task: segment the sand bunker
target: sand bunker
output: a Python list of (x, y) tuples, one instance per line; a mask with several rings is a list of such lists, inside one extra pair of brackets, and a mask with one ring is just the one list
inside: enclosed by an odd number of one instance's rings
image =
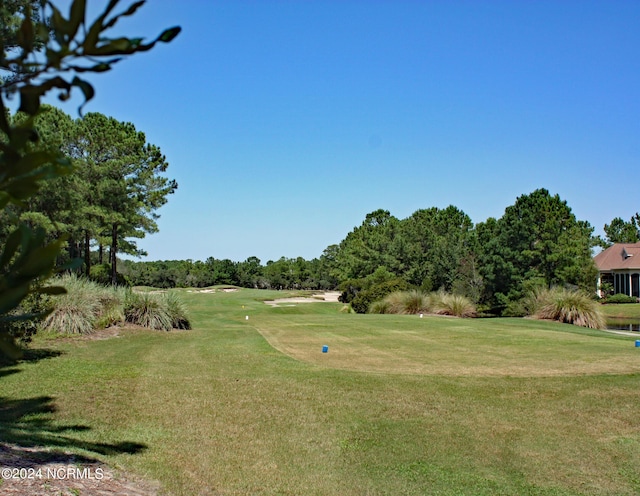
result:
[(308, 297), (302, 297), (280, 298), (278, 299), (265, 301), (266, 304), (273, 306), (291, 306), (292, 304), (305, 303), (328, 302), (337, 302), (341, 292), (326, 292), (324, 293), (315, 294)]

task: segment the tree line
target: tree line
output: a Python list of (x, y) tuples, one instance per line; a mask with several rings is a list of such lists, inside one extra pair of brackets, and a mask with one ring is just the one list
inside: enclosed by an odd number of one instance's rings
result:
[[(58, 256), (58, 266), (75, 260), (75, 272), (103, 283), (163, 287), (204, 287), (219, 284), (271, 289), (341, 289), (344, 302), (355, 302), (360, 309), (390, 291), (412, 288), (461, 294), (492, 313), (518, 313), (518, 303), (532, 288), (557, 286), (578, 288), (595, 293), (596, 270), (592, 258), (594, 246), (617, 242), (635, 242), (640, 236), (640, 216), (636, 215), (627, 222), (617, 217), (605, 226), (606, 240), (599, 239), (590, 223), (577, 219), (565, 201), (543, 188), (517, 198), (499, 219), (491, 218), (474, 225), (469, 216), (455, 206), (421, 209), (401, 220), (382, 209), (372, 212), (339, 243), (326, 248), (318, 259), (284, 258), (264, 264), (255, 256), (241, 262), (211, 258), (204, 261), (180, 260), (148, 262), (121, 260), (118, 254), (143, 255), (135, 240), (157, 231), (157, 210), (177, 188), (177, 183), (164, 175), (169, 165), (157, 146), (147, 143), (145, 135), (132, 124), (93, 112), (75, 120), (55, 107), (45, 105), (32, 122), (40, 138), (33, 151), (62, 152), (73, 166), (73, 171), (42, 182), (39, 190), (21, 203), (9, 205), (0, 214), (0, 241), (7, 241), (11, 226), (17, 222), (45, 232), (48, 240), (65, 239), (65, 248)], [(27, 118), (22, 112), (7, 118), (17, 127)]]
[(566, 201), (542, 188), (528, 194), (520, 195), (499, 219), (491, 218), (474, 225), (469, 216), (455, 206), (421, 209), (404, 219), (399, 219), (383, 208), (372, 212), (339, 243), (327, 247), (319, 258), (311, 260), (282, 258), (262, 265), (258, 258), (252, 257), (243, 262), (210, 258), (205, 261), (122, 262), (122, 270), (129, 283), (162, 287), (202, 287), (217, 284), (231, 284), (245, 287), (283, 289), (341, 289), (344, 302), (356, 302), (362, 310), (373, 299), (392, 291), (418, 287), (428, 292), (440, 290), (465, 296), (488, 311), (504, 314), (520, 314), (519, 301), (534, 288), (575, 287), (594, 295), (597, 271), (592, 258), (595, 246), (605, 247), (615, 242), (636, 242), (640, 237), (638, 213), (628, 222), (618, 218), (605, 226), (606, 239), (595, 236), (593, 227), (586, 221), (577, 219)]

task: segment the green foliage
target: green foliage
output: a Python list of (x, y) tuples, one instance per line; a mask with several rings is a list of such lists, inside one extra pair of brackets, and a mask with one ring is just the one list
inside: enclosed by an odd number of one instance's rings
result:
[(460, 317), (474, 317), (476, 314), (476, 307), (468, 298), (462, 295), (450, 294), (443, 291), (434, 292), (427, 294), (419, 290), (411, 290), (409, 291), (397, 291), (389, 294), (382, 299), (371, 304), (369, 308), (369, 313), (408, 314), (412, 314), (431, 313), (441, 315), (448, 315)]
[(47, 294), (36, 292), (31, 292), (21, 301), (19, 306), (10, 311), (0, 325), (0, 334), (7, 335), (16, 340), (22, 343), (26, 343), (30, 342), (39, 329), (41, 321), (48, 313), (51, 309), (51, 297)]
[(154, 294), (146, 292), (141, 293), (129, 291), (125, 300), (124, 312), (126, 322), (157, 330), (170, 331), (173, 327), (173, 320), (168, 308), (165, 300)]
[(184, 329), (186, 330), (191, 329), (191, 324), (188, 317), (188, 312), (186, 307), (183, 302), (175, 292), (168, 292), (166, 295), (166, 304), (168, 313), (171, 319), (171, 327), (177, 329)]
[(595, 290), (597, 270), (592, 260), (591, 249), (594, 245), (593, 229), (587, 222), (577, 220), (566, 203), (558, 195), (552, 196), (546, 189), (539, 189), (530, 194), (520, 196), (513, 206), (507, 207), (501, 220), (490, 219), (476, 227), (478, 239), (478, 260), (485, 287), (485, 299), (496, 305), (505, 305), (510, 301), (515, 301), (526, 295), (528, 282), (541, 280), (546, 287), (557, 285), (574, 285), (586, 291)]
[(398, 291), (402, 291), (408, 289), (408, 284), (403, 279), (394, 279), (389, 281), (377, 284), (372, 284), (366, 289), (361, 290), (351, 301), (351, 305), (356, 313), (366, 313), (372, 303), (383, 298), (388, 294)]
[(610, 224), (605, 224), (604, 229), (607, 240), (607, 246), (616, 243), (635, 243), (640, 241), (640, 214), (636, 213), (630, 220), (629, 222), (625, 222), (622, 218), (618, 217), (613, 219)]
[(540, 291), (534, 296), (536, 309), (532, 316), (539, 319), (548, 319), (579, 326), (597, 329), (601, 329), (605, 327), (606, 323), (598, 302), (583, 292), (561, 288), (555, 288)]
[[(93, 23), (87, 24), (86, 0), (73, 0), (66, 18), (50, 0), (43, 0), (38, 2), (1, 2), (0, 13), (2, 24), (0, 43), (0, 69), (12, 75), (0, 81), (0, 215), (6, 235), (0, 254), (0, 329), (6, 329), (0, 336), (0, 353), (16, 356), (20, 353), (4, 324), (16, 318), (10, 315), (38, 282), (44, 280), (53, 274), (56, 260), (64, 241), (61, 237), (53, 240), (46, 239), (44, 230), (35, 228), (23, 222), (10, 210), (14, 207), (23, 207), (40, 189), (43, 182), (69, 174), (72, 169), (71, 162), (62, 152), (37, 146), (40, 140), (35, 124), (35, 117), (39, 114), (41, 99), (52, 90), (58, 90), (60, 100), (68, 100), (73, 89), (81, 91), (85, 103), (94, 96), (94, 89), (88, 81), (80, 78), (78, 74), (108, 71), (125, 56), (151, 49), (158, 42), (169, 42), (179, 33), (180, 28), (168, 29), (150, 43), (144, 43), (142, 38), (109, 37), (108, 33), (121, 18), (134, 14), (144, 2), (136, 2), (119, 14), (112, 14), (119, 0), (111, 0)], [(26, 116), (18, 122), (9, 122), (5, 99), (15, 94), (19, 94), (19, 110)], [(59, 289), (49, 287), (43, 290), (52, 293), (60, 293)]]
[(475, 317), (477, 313), (475, 305), (466, 297), (462, 295), (444, 293), (444, 292), (432, 293), (432, 296), (431, 306), (434, 312), (439, 315), (447, 315), (466, 318), (469, 317)]
[(605, 304), (619, 304), (638, 303), (638, 298), (626, 295), (619, 293), (621, 294), (616, 294), (606, 297)]
[(42, 330), (66, 334), (86, 334), (91, 332), (95, 329), (97, 320), (103, 310), (105, 303), (110, 307), (113, 297), (108, 293), (110, 289), (73, 275), (67, 275), (54, 282), (65, 288), (66, 293), (51, 299), (52, 310), (43, 321)]
[(147, 286), (160, 288), (207, 287), (224, 284), (257, 289), (307, 289), (311, 290), (334, 289), (338, 283), (329, 275), (326, 263), (319, 259), (305, 260), (300, 257), (294, 259), (283, 257), (276, 261), (269, 261), (264, 266), (257, 257), (250, 257), (242, 262), (234, 262), (228, 259), (220, 260), (210, 256), (206, 261), (174, 260), (147, 262), (136, 262), (125, 260), (119, 262), (122, 273), (132, 286)]

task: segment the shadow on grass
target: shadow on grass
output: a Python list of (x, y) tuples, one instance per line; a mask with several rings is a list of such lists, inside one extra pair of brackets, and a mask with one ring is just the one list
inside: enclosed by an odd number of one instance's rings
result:
[[(75, 438), (74, 433), (89, 431), (90, 427), (82, 425), (55, 425), (53, 421), (56, 409), (52, 397), (42, 396), (33, 398), (19, 399), (0, 397), (0, 465), (7, 467), (27, 468), (42, 464), (55, 463), (98, 463), (91, 455), (137, 454), (147, 449), (146, 445), (127, 441), (114, 443), (95, 443)], [(35, 362), (60, 356), (63, 352), (43, 349), (29, 349), (24, 351), (22, 358), (17, 362), (0, 364), (0, 378), (21, 372), (19, 365), (25, 362)], [(88, 455), (76, 454), (80, 451), (88, 452)]]
[[(13, 467), (28, 468), (36, 465), (48, 463), (94, 463), (98, 461), (90, 456), (91, 454), (110, 455), (126, 453), (135, 454), (143, 451), (148, 447), (143, 444), (130, 442), (106, 443), (94, 443), (75, 438), (72, 434), (90, 430), (90, 427), (81, 425), (54, 425), (52, 421), (55, 408), (52, 397), (42, 396), (28, 399), (10, 399), (0, 397), (0, 460), (5, 467)], [(80, 450), (89, 452), (89, 455), (69, 454), (68, 451), (76, 452)]]
[(16, 366), (22, 363), (30, 363), (61, 356), (63, 352), (57, 350), (43, 349), (35, 349), (28, 348), (20, 350), (21, 356), (17, 359), (8, 357), (8, 356), (0, 352), (0, 377), (3, 375), (8, 375), (4, 369)]

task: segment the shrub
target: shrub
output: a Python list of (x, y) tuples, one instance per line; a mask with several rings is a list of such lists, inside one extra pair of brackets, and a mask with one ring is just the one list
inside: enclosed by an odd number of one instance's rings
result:
[(49, 295), (32, 292), (20, 302), (19, 306), (7, 314), (8, 319), (0, 323), (0, 331), (23, 343), (28, 343), (37, 332), (43, 319), (51, 309), (51, 303)]
[(429, 313), (436, 313), (442, 315), (451, 315), (461, 317), (472, 317), (476, 315), (476, 307), (467, 297), (460, 295), (453, 295), (442, 292), (425, 294), (418, 290), (413, 290), (409, 291), (396, 291), (386, 296), (383, 300), (379, 300), (370, 305), (370, 313), (408, 314)]
[(180, 299), (177, 293), (171, 291), (166, 294), (165, 301), (166, 299), (167, 310), (172, 322), (172, 327), (178, 329), (184, 329), (186, 330), (191, 329), (191, 325), (187, 315), (187, 311), (183, 303)]
[(74, 275), (66, 275), (52, 281), (52, 285), (59, 285), (65, 287), (67, 293), (51, 298), (52, 310), (42, 323), (43, 330), (59, 332), (67, 334), (85, 334), (94, 330), (94, 325), (102, 309), (102, 302), (106, 298), (105, 293), (108, 289), (88, 280), (80, 278)]
[(161, 300), (158, 296), (147, 292), (143, 293), (137, 293), (129, 290), (125, 301), (124, 312), (126, 322), (158, 330), (163, 330), (170, 331), (173, 327), (173, 322), (166, 303)]
[(441, 292), (431, 294), (431, 305), (435, 313), (439, 315), (449, 315), (459, 317), (475, 317), (477, 313), (476, 306), (472, 303), (470, 299), (462, 295), (454, 294), (450, 294)]
[(624, 294), (617, 294), (610, 296), (606, 297), (605, 304), (618, 304), (637, 303), (639, 298), (629, 296)]
[(400, 314), (405, 313), (405, 292), (401, 291), (395, 291), (385, 296), (383, 301), (387, 303), (388, 307), (387, 313), (396, 314)]
[(377, 314), (388, 314), (394, 312), (390, 312), (390, 306), (389, 302), (385, 299), (374, 302), (370, 305), (368, 313)]
[(367, 289), (359, 291), (351, 302), (353, 309), (358, 313), (366, 313), (369, 309), (370, 305), (375, 301), (381, 300), (387, 295), (396, 291), (408, 290), (408, 284), (403, 279), (394, 279), (382, 283), (373, 285)]
[(430, 298), (419, 290), (411, 290), (403, 294), (404, 297), (403, 302), (403, 313), (410, 314), (417, 314), (421, 313), (428, 312), (430, 307)]
[(541, 291), (537, 297), (540, 303), (532, 317), (540, 319), (548, 319), (590, 328), (601, 329), (605, 327), (605, 319), (600, 310), (599, 304), (588, 295), (580, 291), (575, 291), (559, 288)]

